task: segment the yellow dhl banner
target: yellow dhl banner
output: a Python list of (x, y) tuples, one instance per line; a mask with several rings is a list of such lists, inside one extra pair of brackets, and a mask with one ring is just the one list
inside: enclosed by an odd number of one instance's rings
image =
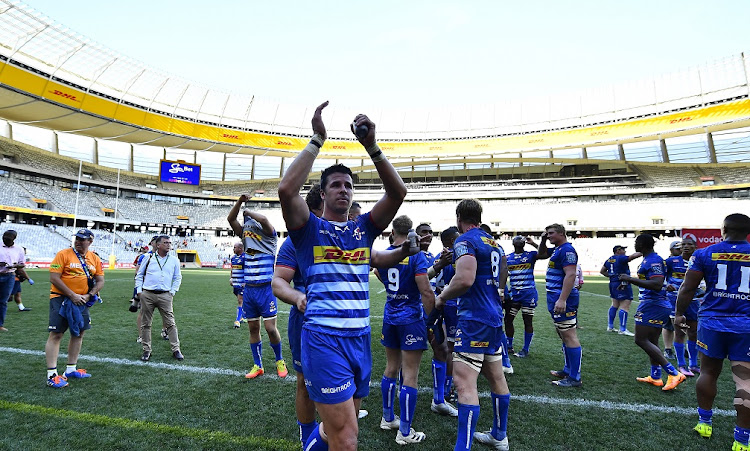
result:
[(176, 216), (176, 219), (181, 220), (187, 220), (190, 218), (187, 216)]
[[(511, 152), (555, 148), (589, 146), (692, 129), (697, 133), (702, 133), (701, 127), (733, 121), (750, 119), (750, 98), (671, 114), (603, 125), (542, 133), (522, 134), (490, 138), (443, 141), (395, 142), (383, 141), (379, 143), (382, 150), (391, 157), (413, 157), (482, 154), (506, 151)], [(68, 106), (72, 108), (116, 121), (161, 132), (238, 146), (245, 146), (294, 153), (301, 151), (308, 142), (308, 138), (277, 136), (268, 134), (231, 129), (188, 121), (124, 104), (53, 81), (39, 74), (0, 61), (0, 82), (23, 92)], [(325, 142), (320, 155), (361, 158), (364, 154), (361, 145), (356, 141), (336, 140), (332, 139)]]
[(106, 208), (107, 207), (102, 207), (101, 210), (106, 213), (114, 213), (114, 209)]
[(36, 203), (46, 204), (47, 202), (48, 201), (44, 199), (32, 198), (32, 202), (33, 201)]
[(74, 218), (73, 214), (64, 213), (33, 209), (26, 208), (13, 206), (8, 206), (0, 205), (0, 210), (7, 211), (11, 211), (15, 212), (32, 214), (58, 217), (67, 218)]

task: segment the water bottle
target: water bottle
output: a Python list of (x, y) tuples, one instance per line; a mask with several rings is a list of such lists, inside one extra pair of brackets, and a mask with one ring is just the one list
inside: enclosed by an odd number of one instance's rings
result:
[(35, 283), (33, 279), (29, 278), (28, 281), (29, 285), (34, 285), (34, 283)]

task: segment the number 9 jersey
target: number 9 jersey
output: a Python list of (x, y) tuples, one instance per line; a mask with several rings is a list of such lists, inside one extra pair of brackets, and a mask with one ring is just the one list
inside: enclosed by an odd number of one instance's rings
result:
[(479, 322), (492, 327), (501, 327), (501, 318), (498, 309), (500, 298), (498, 291), (500, 269), (503, 252), (497, 242), (489, 235), (478, 228), (472, 228), (457, 238), (454, 245), (454, 261), (456, 262), (465, 255), (473, 255), (476, 260), (476, 277), (472, 286), (458, 299), (458, 316), (460, 321), (467, 320)]
[(707, 285), (705, 297), (701, 301), (699, 312), (699, 324), (712, 330), (739, 333), (750, 333), (750, 244), (746, 241), (725, 241), (697, 250), (690, 259), (688, 270), (702, 272)]

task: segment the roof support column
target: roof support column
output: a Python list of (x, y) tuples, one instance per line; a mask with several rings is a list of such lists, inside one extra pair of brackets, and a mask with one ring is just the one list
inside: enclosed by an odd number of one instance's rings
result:
[(129, 153), (128, 166), (127, 170), (130, 172), (134, 172), (134, 145), (130, 143), (130, 149)]
[(57, 132), (53, 132), (52, 143), (51, 142), (52, 147), (52, 151), (56, 154), (59, 155), (59, 137)]
[(221, 178), (222, 181), (226, 181), (226, 167), (227, 159), (227, 155), (226, 152), (223, 156), (223, 162)]
[(98, 165), (99, 165), (99, 143), (97, 139), (93, 139), (93, 164)]
[[(285, 170), (283, 169), (285, 169), (284, 164), (285, 166), (285, 157), (281, 157), (280, 168), (279, 174), (279, 178), (282, 178), (284, 174)], [(338, 164), (338, 159), (336, 161)]]
[(584, 159), (588, 159), (587, 149), (586, 147), (582, 147), (582, 158)]
[(626, 160), (623, 146), (621, 143), (618, 143), (617, 146), (619, 158), (621, 161), (625, 161)]
[(255, 161), (256, 155), (254, 155), (252, 156), (251, 173), (251, 180), (254, 180), (255, 178)]
[(662, 162), (667, 163), (669, 163), (669, 158), (666, 143), (664, 139), (659, 139), (661, 154)]
[(711, 132), (707, 132), (706, 135), (708, 152), (709, 154), (709, 162), (712, 163), (717, 163), (717, 158), (713, 139), (712, 134)]

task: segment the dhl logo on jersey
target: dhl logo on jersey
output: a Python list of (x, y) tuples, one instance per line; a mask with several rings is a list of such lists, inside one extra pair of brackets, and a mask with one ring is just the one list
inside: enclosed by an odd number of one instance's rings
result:
[(555, 268), (555, 264), (553, 260), (552, 262), (551, 259), (548, 263), (548, 268), (552, 268), (553, 269)]
[(508, 268), (509, 271), (525, 270), (531, 268), (531, 264), (529, 263), (523, 263), (519, 264), (509, 265)]
[(470, 347), (485, 348), (489, 346), (489, 342), (487, 341), (472, 341), (474, 340), (470, 341)]
[(738, 253), (730, 253), (712, 253), (711, 256), (712, 261), (731, 261), (750, 262), (750, 254)]
[(671, 275), (672, 278), (683, 279), (685, 278), (685, 272), (672, 272)]
[(491, 238), (486, 237), (482, 236), (484, 237), (481, 237), (482, 242), (490, 246), (495, 248), (499, 248), (499, 246), (495, 240)]
[(243, 238), (250, 238), (257, 241), (262, 241), (262, 237), (258, 234), (249, 230), (245, 230), (244, 232), (243, 230)]
[(638, 278), (641, 280), (646, 280), (646, 275), (644, 274), (638, 273)]
[(409, 256), (408, 256), (403, 259), (403, 260), (399, 262), (399, 265), (408, 265), (409, 263)]
[(314, 259), (314, 263), (337, 263), (360, 264), (368, 264), (370, 259), (370, 248), (358, 248), (351, 250), (343, 250), (333, 246), (315, 246), (313, 250)]

